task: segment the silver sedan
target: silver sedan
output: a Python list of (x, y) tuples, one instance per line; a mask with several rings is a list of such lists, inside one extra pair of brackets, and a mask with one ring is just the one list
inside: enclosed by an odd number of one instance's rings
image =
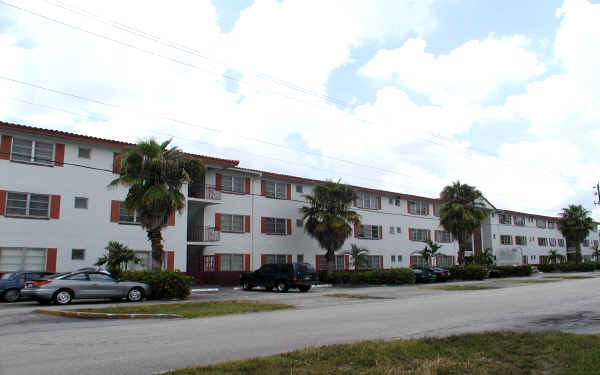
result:
[(120, 300), (124, 298), (131, 302), (138, 302), (143, 300), (145, 296), (150, 295), (151, 290), (147, 284), (136, 282), (118, 280), (103, 272), (80, 271), (60, 275), (43, 280), (33, 281), (26, 282), (25, 287), (21, 291), (21, 295), (36, 299), (39, 303), (44, 304), (54, 302), (62, 305), (70, 303), (74, 299), (98, 299), (109, 298), (115, 300)]

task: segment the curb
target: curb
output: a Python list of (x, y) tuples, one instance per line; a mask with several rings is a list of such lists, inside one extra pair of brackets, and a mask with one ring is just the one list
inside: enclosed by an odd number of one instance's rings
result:
[(32, 312), (56, 316), (60, 316), (77, 318), (92, 319), (168, 319), (183, 318), (183, 316), (174, 314), (142, 314), (110, 313), (96, 313), (72, 311), (43, 309), (37, 309)]
[(198, 288), (194, 289), (191, 289), (192, 294), (193, 293), (206, 292), (219, 292), (219, 289), (217, 288)]

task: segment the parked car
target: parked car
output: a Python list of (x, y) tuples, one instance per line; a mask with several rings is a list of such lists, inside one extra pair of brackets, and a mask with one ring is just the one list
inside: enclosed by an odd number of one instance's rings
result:
[(414, 273), (415, 277), (415, 282), (418, 283), (423, 283), (432, 282), (436, 280), (436, 276), (435, 273), (429, 271), (422, 268), (412, 268), (412, 272)]
[(415, 266), (417, 265), (411, 267), (414, 269), (419, 269), (424, 270), (429, 273), (431, 273), (435, 275), (435, 281), (446, 281), (448, 280), (450, 276), (450, 272), (444, 269), (439, 267), (426, 265), (427, 266)]
[(268, 290), (274, 290), (278, 292), (285, 292), (291, 288), (298, 288), (301, 292), (305, 292), (309, 291), (312, 285), (318, 281), (317, 271), (309, 263), (289, 263), (287, 264), (265, 264), (259, 269), (253, 272), (243, 272), (241, 275), (241, 284), (244, 290), (250, 290), (254, 287), (259, 286), (265, 287)]
[(499, 269), (489, 269), (488, 273), (488, 277), (491, 278), (499, 278), (504, 277), (504, 271)]
[(25, 285), (26, 281), (39, 279), (54, 274), (53, 272), (41, 271), (18, 271), (16, 272), (4, 274), (0, 280), (0, 295), (5, 302), (16, 302), (21, 299), (21, 295), (20, 291)]
[(100, 299), (109, 298), (113, 300), (121, 300), (124, 298), (131, 302), (139, 302), (143, 300), (145, 296), (150, 295), (151, 289), (147, 284), (131, 281), (119, 280), (102, 271), (78, 271), (54, 276), (44, 279), (26, 282), (21, 294), (35, 299), (42, 304), (54, 302), (62, 305), (70, 303), (74, 299)]

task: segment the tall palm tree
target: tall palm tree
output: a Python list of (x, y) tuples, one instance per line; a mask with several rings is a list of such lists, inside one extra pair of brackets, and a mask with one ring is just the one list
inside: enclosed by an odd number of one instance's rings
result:
[(563, 208), (558, 221), (558, 227), (565, 238), (567, 242), (567, 247), (574, 246), (576, 250), (575, 255), (575, 261), (580, 263), (581, 257), (581, 245), (587, 237), (589, 233), (594, 227), (594, 223), (591, 217), (589, 216), (590, 212), (581, 205), (569, 205), (568, 208)]
[(137, 212), (140, 218), (141, 224), (151, 242), (152, 248), (152, 268), (157, 271), (162, 268), (163, 251), (162, 238), (162, 230), (167, 224), (169, 216), (177, 212), (181, 212), (185, 206), (186, 198), (182, 191), (183, 184), (196, 182), (204, 174), (206, 167), (202, 161), (186, 158), (177, 147), (170, 147), (171, 139), (159, 144), (152, 138), (140, 142), (136, 145), (123, 151), (121, 155), (121, 161), (120, 176), (110, 183), (109, 187), (120, 186), (128, 186), (129, 188), (124, 204), (128, 210)]
[(369, 250), (365, 248), (361, 248), (353, 243), (351, 246), (351, 250), (345, 252), (345, 254), (350, 255), (352, 258), (355, 273), (362, 267), (367, 266), (367, 258)]
[(352, 202), (356, 197), (355, 191), (350, 187), (339, 182), (327, 181), (316, 186), (313, 195), (304, 195), (309, 204), (300, 208), (300, 212), (303, 216), (304, 226), (305, 232), (317, 240), (321, 247), (326, 250), (325, 257), (327, 261), (329, 274), (335, 270), (335, 252), (341, 248), (346, 240), (351, 234), (353, 229), (352, 225), (360, 225), (360, 216), (354, 211), (349, 209)]
[(563, 261), (565, 257), (556, 250), (550, 250), (549, 253), (548, 260), (550, 264), (556, 264)]
[(442, 205), (440, 212), (440, 224), (457, 239), (459, 244), (458, 263), (463, 265), (464, 261), (464, 253), (467, 240), (474, 230), (480, 227), (481, 223), (487, 218), (488, 214), (483, 204), (479, 200), (484, 197), (481, 192), (474, 187), (466, 184), (461, 184), (459, 180), (444, 188), (440, 194)]

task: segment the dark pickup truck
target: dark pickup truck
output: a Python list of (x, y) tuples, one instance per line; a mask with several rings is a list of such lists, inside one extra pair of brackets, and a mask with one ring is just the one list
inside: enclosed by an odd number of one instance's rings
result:
[(254, 287), (259, 286), (265, 287), (268, 290), (274, 290), (278, 292), (285, 292), (291, 288), (297, 288), (302, 292), (306, 292), (311, 289), (311, 285), (317, 283), (318, 279), (316, 270), (309, 263), (290, 263), (286, 264), (265, 264), (259, 269), (253, 272), (243, 272), (241, 275), (241, 284), (244, 290), (250, 290)]

